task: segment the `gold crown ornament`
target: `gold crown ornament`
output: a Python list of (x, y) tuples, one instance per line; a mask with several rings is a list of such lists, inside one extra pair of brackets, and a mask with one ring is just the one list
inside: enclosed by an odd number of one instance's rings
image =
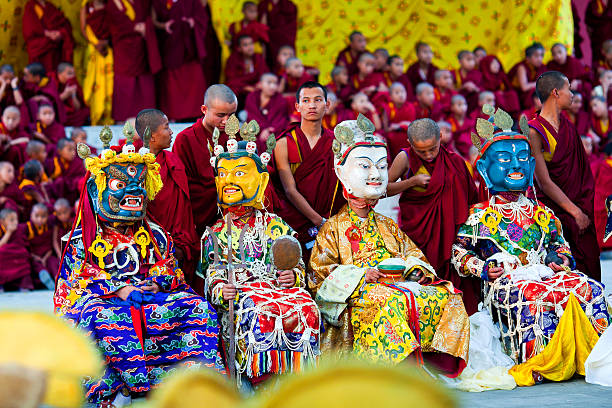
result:
[(368, 118), (359, 113), (357, 120), (344, 121), (337, 125), (334, 129), (335, 138), (332, 144), (332, 150), (339, 164), (343, 162), (351, 150), (359, 146), (379, 146), (386, 147), (386, 142), (374, 133), (376, 129), (374, 125)]
[(520, 139), (528, 141), (529, 129), (526, 117), (522, 115), (519, 124), (521, 133), (512, 130), (514, 122), (510, 115), (500, 108), (495, 109), (492, 105), (486, 104), (481, 108), (484, 114), (489, 115), (489, 119), (478, 118), (476, 125), (476, 133), (471, 132), (471, 139), (473, 144), (479, 151), (479, 159), (491, 145), (494, 141), (513, 139)]

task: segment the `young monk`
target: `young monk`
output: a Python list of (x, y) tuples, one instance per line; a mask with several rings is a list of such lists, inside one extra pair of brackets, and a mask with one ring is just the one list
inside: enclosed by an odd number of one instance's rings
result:
[(268, 64), (273, 66), (273, 60), (282, 46), (288, 45), (295, 49), (295, 44), (297, 32), (297, 7), (291, 0), (263, 0), (258, 3), (258, 15), (261, 23), (269, 26), (269, 35), (270, 41), (268, 50)]
[[(42, 164), (46, 162), (48, 155), (47, 150), (45, 144), (37, 140), (30, 140), (26, 147), (26, 162), (32, 160), (36, 160)], [(19, 181), (23, 180), (23, 175), (25, 163), (19, 169)], [(48, 178), (46, 174), (43, 169), (42, 182), (47, 182)]]
[(385, 85), (388, 89), (394, 82), (398, 82), (402, 84), (406, 90), (407, 96), (408, 101), (414, 101), (414, 93), (412, 85), (408, 77), (404, 72), (404, 61), (399, 55), (393, 55), (388, 58), (387, 63), (387, 69), (382, 73), (384, 86)]
[(591, 115), (590, 120), (590, 126), (588, 134), (593, 140), (595, 146), (603, 146), (607, 144), (608, 140), (608, 134), (610, 130), (610, 117), (605, 98), (596, 95), (596, 96), (591, 97), (590, 104)]
[(462, 158), (441, 145), (439, 128), (435, 122), (428, 118), (415, 120), (408, 128), (409, 147), (402, 150), (395, 159), (389, 171), (389, 180), (402, 180), (389, 183), (387, 190), (389, 196), (401, 193), (400, 200), (400, 227), (415, 243), (423, 252), (436, 271), (439, 278), (450, 281), (459, 289), (463, 291), (463, 298), (468, 314), (476, 313), (480, 292), (480, 284), (477, 279), (462, 279), (450, 265), (451, 251), (459, 227), (467, 218), (470, 205), (478, 201), (477, 192), (471, 175)]
[(352, 93), (363, 92), (371, 99), (373, 99), (379, 91), (387, 91), (386, 87), (383, 83), (383, 79), (380, 73), (375, 72), (375, 57), (366, 51), (359, 56), (357, 63), (357, 72), (351, 76), (349, 84), (352, 88)]
[(415, 47), (417, 57), (417, 61), (409, 67), (406, 73), (412, 84), (414, 90), (420, 83), (425, 82), (432, 84), (434, 83), (434, 78), (435, 72), (439, 69), (432, 63), (433, 53), (431, 47), (427, 44), (423, 42), (418, 42)]
[(255, 87), (261, 75), (269, 71), (264, 58), (262, 54), (255, 53), (254, 42), (250, 36), (243, 35), (238, 40), (238, 50), (233, 52), (227, 60), (225, 68), (226, 83), (234, 92), (238, 97), (242, 106), (247, 94), (255, 91)]
[(344, 66), (347, 70), (349, 78), (358, 72), (357, 63), (360, 56), (366, 51), (367, 43), (366, 37), (359, 31), (353, 31), (349, 36), (349, 45), (338, 54), (335, 65), (338, 66)]
[(592, 95), (596, 95), (604, 97), (608, 103), (608, 108), (612, 103), (612, 70), (601, 70), (598, 76), (598, 85), (594, 87), (592, 91)]
[(303, 258), (308, 259), (316, 234), (326, 220), (338, 210), (345, 203), (333, 166), (333, 154), (331, 148), (334, 138), (333, 131), (322, 128), (322, 119), (329, 104), (326, 90), (321, 84), (314, 82), (307, 82), (300, 87), (296, 96), (297, 100), (296, 109), (301, 114), (301, 122), (292, 123), (278, 138), (274, 153), (274, 162), (276, 170), (273, 180), (282, 206), (275, 212), (297, 232), (297, 237), (304, 249)]
[(59, 94), (59, 86), (55, 78), (51, 76), (47, 76), (47, 72), (41, 63), (35, 62), (28, 65), (24, 68), (24, 76), (23, 74), (24, 87), (23, 91), (29, 113), (29, 117), (36, 121), (39, 106), (44, 103), (51, 104), (56, 112), (58, 123), (64, 123), (66, 119), (66, 114), (64, 106)]
[(435, 102), (438, 104), (444, 115), (450, 115), (451, 101), (452, 97), (457, 94), (451, 72), (447, 70), (437, 70), (434, 75), (434, 90)]
[(407, 102), (407, 92), (401, 83), (397, 82), (392, 84), (389, 92), (390, 100), (387, 104), (383, 105), (383, 116), (382, 121), (388, 148), (391, 159), (395, 157), (402, 149), (407, 147), (406, 132), (410, 123), (415, 120), (416, 116), (414, 107), (411, 103)]
[[(195, 288), (195, 270), (199, 253), (199, 244), (195, 229), (192, 208), (189, 195), (188, 179), (183, 165), (177, 155), (167, 150), (170, 146), (172, 141), (172, 131), (169, 127), (168, 119), (164, 113), (156, 109), (147, 109), (140, 112), (136, 119), (136, 130), (139, 135), (144, 135), (147, 128), (151, 130), (151, 138), (149, 144), (150, 152), (156, 156), (156, 161), (160, 166), (160, 172), (163, 183), (162, 189), (155, 198), (147, 207), (147, 213), (153, 220), (161, 225), (172, 237), (176, 246), (176, 257), (182, 268), (188, 283)], [(199, 280), (197, 290), (203, 291), (202, 281)], [(169, 207), (173, 211), (168, 211)]]
[(483, 91), (479, 93), (478, 100), (478, 108), (473, 111), (469, 116), (475, 123), (477, 120), (477, 118), (482, 118), (488, 120), (489, 116), (483, 113), (482, 109), (485, 104), (495, 107), (497, 106), (496, 98), (494, 93), (490, 91)]
[(37, 203), (32, 207), (30, 219), (26, 224), (27, 232), (27, 239), (29, 244), (30, 256), (32, 263), (33, 273), (47, 289), (54, 290), (54, 285), (55, 277), (59, 269), (59, 262), (53, 251), (53, 223), (49, 216), (47, 206), (41, 203)]
[(377, 48), (373, 54), (375, 58), (375, 72), (381, 74), (388, 71), (388, 65), (389, 53), (387, 49), (383, 48)]
[(335, 93), (328, 90), (327, 95), (327, 100), (329, 105), (324, 116), (322, 121), (322, 125), (325, 129), (333, 131), (335, 127), (340, 121), (339, 119), (342, 114), (343, 116), (343, 108)]
[(572, 56), (568, 55), (565, 45), (560, 43), (555, 43), (551, 48), (552, 60), (548, 62), (546, 66), (548, 70), (559, 71), (568, 77), (572, 90), (580, 92), (583, 96), (588, 97), (590, 94), (592, 89), (591, 80), (592, 73), (580, 60)]
[(259, 152), (266, 151), (266, 142), (270, 134), (274, 133), (278, 134), (286, 128), (289, 123), (289, 106), (287, 100), (279, 92), (279, 82), (277, 76), (271, 73), (267, 73), (262, 75), (257, 86), (258, 90), (249, 94), (246, 99), (245, 106), (248, 121), (253, 120), (257, 121), (261, 130), (257, 142)]
[(56, 116), (53, 106), (47, 103), (43, 103), (38, 108), (36, 125), (32, 132), (33, 137), (43, 142), (47, 145), (46, 147), (49, 152), (55, 152), (55, 146), (60, 139), (65, 138), (66, 134), (63, 126), (55, 120)]
[(23, 193), (15, 182), (15, 169), (11, 163), (7, 162), (0, 162), (0, 208), (9, 208), (15, 210), (22, 220), (26, 218), (24, 211), (27, 205), (27, 201)]
[(0, 125), (0, 161), (10, 161), (15, 168), (19, 168), (25, 162), (26, 158), (25, 149), (29, 140), (29, 135), (20, 128), (21, 116), (20, 110), (15, 106), (8, 106), (3, 110)]
[(333, 92), (342, 103), (346, 102), (350, 97), (352, 89), (349, 84), (349, 77), (347, 67), (338, 65), (332, 69), (331, 74), (331, 81), (326, 87), (329, 92)]
[(434, 120), (439, 120), (442, 115), (442, 110), (435, 100), (434, 87), (428, 83), (424, 82), (416, 85), (416, 100), (413, 104), (417, 119), (424, 118), (430, 118)]
[(537, 93), (534, 92), (531, 97), (532, 101), (532, 107), (528, 109), (523, 110), (520, 114), (520, 116), (524, 116), (527, 120), (531, 120), (535, 118), (542, 107), (542, 104), (540, 99), (537, 94)]
[(73, 140), (66, 138), (58, 140), (56, 154), (44, 164), (46, 172), (53, 183), (51, 194), (60, 197), (64, 197), (73, 202), (80, 197), (80, 183), (86, 172), (83, 161), (76, 154), (76, 144)]
[(175, 140), (172, 150), (184, 165), (188, 183), (189, 196), (191, 200), (193, 216), (196, 227), (197, 236), (201, 237), (206, 227), (214, 224), (218, 217), (216, 206), (210, 204), (216, 202), (217, 193), (214, 178), (213, 169), (210, 164), (210, 153), (207, 145), (213, 146), (212, 136), (214, 128), (218, 128), (220, 132), (219, 144), (225, 145), (227, 141), (227, 136), (224, 132), (225, 126), (229, 117), (237, 111), (237, 97), (228, 86), (220, 84), (209, 86), (204, 96), (204, 103), (200, 109), (204, 117), (178, 134)]
[(569, 81), (564, 75), (556, 71), (548, 71), (537, 80), (536, 91), (542, 102), (541, 113), (528, 123), (531, 128), (529, 136), (532, 153), (536, 160), (535, 174), (538, 188), (538, 198), (553, 211), (562, 224), (564, 235), (569, 244), (577, 265), (576, 269), (582, 271), (595, 280), (600, 280), (601, 276), (598, 245), (593, 220), (594, 181), (585, 152), (575, 128), (565, 117), (561, 115), (561, 110), (570, 108), (572, 98)]
[(482, 87), (482, 73), (477, 69), (475, 57), (471, 51), (463, 50), (458, 53), (458, 58), (460, 66), (459, 69), (455, 70), (453, 73), (456, 88), (466, 99), (468, 106), (468, 113), (470, 113), (477, 108), (478, 95)]
[(282, 93), (291, 105), (295, 103), (295, 93), (302, 84), (309, 81), (313, 81), (314, 79), (310, 74), (306, 72), (303, 63), (299, 58), (291, 57), (286, 60), (285, 67), (285, 72), (280, 80), (279, 88), (279, 92)]
[(54, 220), (53, 224), (52, 241), (54, 254), (58, 259), (62, 259), (62, 238), (71, 231), (74, 219), (70, 202), (64, 198), (60, 198), (55, 201), (53, 208)]
[(601, 58), (597, 62), (596, 66), (597, 72), (599, 72), (612, 69), (612, 39), (607, 39), (602, 43), (601, 48)]
[(0, 269), (0, 292), (3, 292), (5, 288), (13, 287), (18, 288), (22, 291), (29, 291), (35, 289), (32, 281), (30, 264), (27, 260), (29, 259), (28, 244), (26, 238), (25, 225), (19, 225), (18, 216), (16, 210), (5, 208), (0, 211), (0, 264), (3, 266)]
[(269, 31), (269, 27), (265, 24), (260, 23), (258, 20), (258, 11), (256, 2), (250, 1), (245, 1), (242, 6), (242, 11), (243, 17), (241, 20), (231, 23), (228, 30), (229, 34), (229, 45), (234, 51), (238, 46), (238, 38), (243, 35), (247, 35), (251, 37), (255, 43), (256, 52), (266, 55), (266, 45), (270, 42)]
[(283, 45), (279, 50), (275, 60), (274, 67), (274, 72), (280, 79), (285, 73), (285, 66), (288, 59), (296, 56), (294, 48), (288, 45)]
[(84, 144), (88, 145), (90, 149), (93, 155), (97, 155), (97, 149), (94, 147), (87, 144), (87, 134), (85, 130), (83, 128), (79, 127), (73, 127), (70, 133), (70, 139), (75, 142), (77, 146), (81, 143)]
[(69, 21), (62, 12), (49, 1), (45, 0), (29, 0), (25, 5), (23, 13), (22, 26), (22, 30), (30, 63), (35, 61), (42, 63), (48, 72), (54, 71), (60, 61), (72, 62), (75, 43), (72, 34), (72, 28)]
[(42, 183), (44, 172), (42, 164), (36, 160), (30, 160), (24, 164), (23, 179), (19, 185), (19, 187), (26, 199), (26, 205), (24, 209), (25, 214), (30, 214), (32, 209), (35, 204), (40, 203), (46, 205), (52, 205), (52, 201), (47, 192), (45, 187)]
[(532, 95), (535, 90), (537, 78), (546, 71), (546, 67), (543, 63), (543, 59), (545, 50), (542, 44), (536, 42), (525, 49), (525, 59), (512, 67), (508, 74), (512, 84), (519, 94), (519, 99), (523, 108), (531, 108), (533, 105)]
[(477, 68), (478, 67), (480, 67), (480, 63), (483, 58), (487, 56), (487, 53), (485, 49), (481, 46), (476, 46), (473, 51), (476, 61)]
[(66, 114), (66, 119), (63, 125), (70, 126), (81, 126), (89, 122), (89, 108), (86, 106), (82, 89), (76, 78), (74, 67), (71, 63), (62, 62), (57, 67), (57, 71), (56, 76), (58, 84), (58, 90), (60, 99), (63, 103)]
[[(513, 88), (510, 80), (505, 72), (501, 63), (495, 55), (487, 55), (480, 61), (479, 68), (482, 74), (483, 80), (482, 79), (483, 88), (494, 93), (497, 104), (504, 110), (513, 116), (520, 112), (520, 105), (517, 92)], [(480, 112), (482, 110), (476, 109)]]
[(588, 113), (584, 110), (583, 106), (583, 99), (582, 94), (576, 91), (572, 90), (573, 97), (571, 105), (569, 109), (562, 112), (562, 113), (574, 126), (581, 137), (587, 135), (589, 131), (590, 125), (590, 117)]
[(474, 130), (475, 123), (472, 119), (468, 117), (467, 112), (468, 107), (465, 98), (461, 95), (454, 95), (451, 100), (451, 115), (446, 120), (451, 124), (451, 128), (454, 144), (456, 149), (465, 160), (469, 157), (469, 150), (472, 145), (470, 133)]
[(380, 130), (382, 127), (382, 122), (379, 114), (375, 107), (369, 99), (367, 95), (362, 92), (358, 92), (352, 96), (350, 106), (350, 111), (347, 111), (343, 118), (345, 120), (355, 120), (359, 114), (362, 114), (372, 121), (377, 130)]
[(4, 110), (7, 106), (17, 106), (19, 109), (23, 109), (22, 127), (25, 127), (29, 122), (29, 118), (27, 106), (24, 102), (23, 96), (19, 88), (19, 78), (15, 75), (15, 71), (12, 65), (9, 64), (0, 65), (0, 109)]

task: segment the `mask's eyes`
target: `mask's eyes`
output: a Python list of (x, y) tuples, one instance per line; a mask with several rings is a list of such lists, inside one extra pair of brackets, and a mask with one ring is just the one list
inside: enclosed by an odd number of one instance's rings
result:
[(381, 163), (377, 166), (379, 170), (384, 170), (386, 169), (388, 165), (387, 162), (383, 162)]
[(137, 170), (135, 166), (131, 165), (129, 166), (128, 166), (126, 170), (129, 176), (133, 177), (137, 174)]
[(218, 176), (223, 178), (227, 176), (226, 175), (225, 171), (218, 171)]
[(125, 188), (126, 186), (125, 182), (122, 181), (117, 179), (111, 179), (109, 182), (109, 187), (110, 189), (115, 191), (120, 190)]
[(238, 177), (241, 177), (245, 175), (245, 172), (243, 171), (238, 171), (234, 174)]
[(529, 159), (529, 154), (525, 152), (523, 153), (519, 153), (518, 158), (519, 161), (523, 162), (527, 162)]

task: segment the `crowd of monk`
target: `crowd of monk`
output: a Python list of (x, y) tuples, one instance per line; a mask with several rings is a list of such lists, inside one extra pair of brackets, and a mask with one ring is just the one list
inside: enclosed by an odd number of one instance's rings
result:
[[(0, 286), (25, 290), (43, 286), (52, 287), (61, 253), (61, 237), (70, 230), (85, 170), (81, 159), (76, 156), (76, 143), (86, 143), (86, 134), (79, 126), (127, 120), (157, 106), (168, 119), (151, 130), (167, 138), (153, 137), (151, 148), (161, 166), (164, 189), (148, 207), (149, 215), (164, 226), (177, 242), (177, 256), (195, 288), (201, 285), (194, 276), (199, 250), (199, 236), (217, 219), (215, 180), (209, 162), (212, 131), (219, 127), (223, 144), (225, 122), (231, 114), (244, 111), (243, 119), (256, 120), (262, 129), (257, 144), (262, 152), (269, 134), (276, 134), (278, 142), (271, 165), (272, 182), (267, 195), (268, 209), (277, 213), (296, 230), (307, 254), (319, 227), (345, 203), (333, 169), (332, 132), (337, 123), (366, 115), (387, 140), (391, 170), (388, 195), (400, 194), (400, 226), (423, 251), (442, 279), (452, 280), (460, 290), (471, 284), (475, 294), (479, 284), (451, 273), (450, 252), (459, 225), (465, 221), (469, 206), (486, 198), (486, 192), (472, 166), (478, 153), (469, 138), (485, 104), (501, 107), (516, 118), (536, 119), (542, 107), (535, 90), (536, 79), (547, 70), (561, 71), (570, 80), (573, 99), (561, 116), (576, 128), (590, 162), (584, 163), (558, 148), (556, 157), (544, 157), (551, 173), (536, 192), (558, 203), (553, 209), (561, 220), (580, 269), (598, 280), (600, 250), (612, 249), (601, 242), (606, 218), (605, 199), (612, 191), (612, 144), (608, 143), (612, 97), (612, 6), (588, 6), (587, 21), (593, 28), (594, 63), (590, 67), (571, 55), (562, 43), (552, 45), (548, 64), (544, 47), (537, 42), (526, 48), (525, 59), (506, 72), (499, 59), (481, 47), (459, 52), (456, 70), (439, 69), (432, 62), (434, 52), (426, 42), (416, 44), (416, 62), (405, 69), (404, 59), (381, 48), (369, 53), (365, 36), (357, 31), (350, 34), (347, 47), (340, 52), (325, 89), (313, 85), (321, 73), (316, 67), (305, 67), (295, 52), (298, 8), (290, 0), (245, 1), (242, 10), (244, 18), (228, 27), (228, 43), (232, 52), (225, 65), (225, 87), (214, 85), (219, 77), (218, 64), (207, 63), (219, 57), (219, 45), (211, 23), (210, 10), (201, 0), (152, 0), (150, 9), (140, 0), (87, 1), (81, 12), (81, 30), (88, 43), (84, 87), (78, 83), (72, 63), (74, 44), (71, 25), (59, 9), (46, 0), (28, 0), (23, 12), (23, 33), (30, 62), (19, 76), (11, 65), (0, 66), (0, 209), (11, 209), (1, 217), (0, 260)], [(426, 141), (408, 141), (407, 125), (419, 118), (432, 118), (441, 129), (440, 149)], [(177, 136), (171, 152), (169, 122), (196, 121)], [(569, 174), (561, 174), (567, 160), (579, 175), (579, 182), (570, 182)], [(550, 179), (563, 190), (561, 195), (546, 182)], [(202, 106), (202, 96), (208, 87), (211, 96)], [(63, 126), (73, 127), (69, 138)], [(469, 311), (476, 306), (465, 299)]]

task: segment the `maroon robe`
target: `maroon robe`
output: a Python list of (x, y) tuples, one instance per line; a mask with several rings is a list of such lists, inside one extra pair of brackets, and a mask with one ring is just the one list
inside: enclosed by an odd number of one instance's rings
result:
[(24, 221), (29, 218), (29, 212), (27, 215), (24, 210), (28, 207), (28, 203), (23, 191), (19, 188), (18, 184), (14, 182), (12, 184), (5, 186), (3, 190), (0, 193), (0, 198), (5, 198), (4, 203), (0, 205), (0, 208), (7, 208), (15, 210), (18, 214), (19, 220)]
[(254, 42), (262, 44), (269, 44), (269, 27), (266, 25), (256, 21), (247, 22), (243, 19), (232, 23), (229, 27), (229, 31), (232, 50), (237, 50), (238, 46), (238, 38), (242, 36), (248, 36), (252, 38)]
[(422, 77), (419, 68), (419, 62), (417, 61), (407, 69), (406, 73), (412, 85), (413, 89), (415, 89), (419, 83), (426, 82), (430, 83), (433, 86), (435, 82), (435, 73), (439, 68), (433, 64), (429, 64), (425, 77)]
[[(202, 98), (206, 89), (206, 83), (202, 67), (202, 63), (207, 55), (205, 37), (209, 21), (200, 0), (180, 0), (171, 3), (170, 9), (168, 9), (166, 0), (154, 0), (153, 5), (158, 21), (163, 22), (174, 20), (171, 26), (172, 34), (167, 33), (166, 30), (157, 30), (164, 68), (158, 77), (157, 81), (159, 108), (172, 120), (192, 119), (201, 115)], [(194, 26), (192, 29), (187, 22), (181, 19), (190, 17), (194, 19)]]
[(339, 102), (344, 103), (348, 101), (351, 95), (352, 90), (351, 86), (347, 84), (341, 88), (335, 83), (332, 80), (326, 87), (329, 92), (333, 92), (336, 96)]
[[(13, 283), (20, 288), (27, 289), (34, 289), (31, 277), (31, 268), (29, 260), (30, 256), (28, 250), (28, 243), (26, 237), (26, 226), (21, 223), (13, 233), (7, 243), (0, 248), (0, 265), (3, 265), (0, 269), (0, 285), (4, 285), (8, 283)], [(0, 225), (0, 237), (4, 236), (6, 232), (4, 228)]]
[[(201, 236), (207, 226), (212, 226), (218, 217), (217, 206), (217, 194), (213, 169), (210, 163), (210, 157), (209, 146), (213, 148), (212, 134), (205, 129), (201, 118), (198, 121), (178, 134), (174, 143), (172, 150), (184, 165), (188, 183), (189, 194), (197, 236)], [(225, 146), (227, 142), (227, 136), (223, 131), (219, 139), (219, 144)]]
[(402, 75), (395, 79), (392, 78), (389, 72), (384, 72), (380, 75), (382, 75), (382, 81), (389, 89), (392, 84), (396, 82), (401, 83), (405, 87), (407, 95), (407, 101), (415, 101), (415, 95), (412, 84), (410, 80), (406, 74), (402, 74)]
[(415, 109), (416, 119), (429, 118), (435, 121), (441, 120), (442, 116), (442, 108), (434, 99), (434, 104), (432, 109), (423, 106), (417, 101), (411, 103)]
[(50, 76), (41, 79), (38, 84), (30, 83), (25, 84), (23, 91), (23, 96), (27, 103), (30, 118), (32, 118), (32, 123), (37, 119), (38, 109), (41, 103), (33, 99), (34, 96), (44, 96), (47, 102), (53, 105), (56, 115), (56, 121), (62, 124), (66, 122), (66, 112), (64, 104), (60, 98), (59, 85), (55, 78)]
[(30, 220), (25, 224), (26, 226), (27, 237), (29, 244), (30, 254), (38, 257), (42, 257), (50, 252), (51, 254), (44, 263), (32, 256), (32, 267), (35, 274), (35, 280), (41, 270), (47, 270), (51, 276), (55, 277), (59, 270), (59, 261), (53, 250), (53, 227), (54, 221), (53, 217), (49, 217), (47, 223), (40, 228), (36, 228)]
[(65, 197), (70, 203), (74, 203), (79, 198), (81, 181), (86, 172), (83, 160), (76, 156), (71, 162), (66, 162), (58, 156), (54, 156), (45, 162), (45, 170), (52, 182), (53, 190), (53, 194), (56, 198)]
[(547, 71), (546, 67), (544, 64), (539, 67), (535, 67), (525, 60), (523, 60), (512, 67), (508, 73), (508, 77), (511, 81), (511, 84), (518, 93), (521, 106), (525, 109), (531, 108), (533, 104), (532, 96), (536, 89), (532, 89), (528, 91), (522, 91), (518, 78), (518, 69), (520, 66), (524, 66), (526, 70), (528, 82), (535, 82), (540, 75)]
[(585, 14), (585, 24), (590, 30), (589, 35), (591, 43), (593, 67), (597, 62), (603, 59), (601, 52), (601, 47), (604, 41), (612, 38), (612, 5), (609, 0), (605, 6), (601, 0), (591, 0), (588, 5)]
[(43, 199), (45, 204), (51, 211), (53, 207), (53, 199), (52, 201), (50, 195), (47, 191), (47, 186), (43, 187), (39, 182), (38, 184), (28, 179), (23, 179), (19, 185), (19, 188), (22, 192), (26, 199), (26, 204), (24, 208), (24, 214), (26, 214), (26, 218), (29, 218), (33, 205), (37, 203), (37, 202), (34, 196), (37, 192)]
[(608, 117), (608, 122), (607, 127), (601, 119), (596, 118), (592, 112), (590, 118), (590, 129), (592, 129), (595, 134), (600, 137), (599, 146), (594, 146), (596, 150), (606, 145), (608, 141), (608, 134), (612, 129), (610, 117)]
[(608, 218), (606, 206), (606, 200), (608, 196), (612, 194), (612, 159), (606, 159), (598, 163), (594, 175), (595, 181), (594, 212), (595, 226), (598, 240), (601, 251), (608, 251), (612, 250), (612, 241), (610, 238), (607, 242), (603, 242), (607, 222)]
[[(71, 232), (72, 226), (74, 221), (74, 217), (71, 217), (65, 224), (55, 217), (54, 222), (54, 228), (53, 245), (57, 244), (57, 245), (61, 252), (63, 249), (62, 237)], [(61, 253), (60, 256), (61, 258)]]
[(461, 125), (459, 122), (454, 116), (450, 116), (445, 120), (451, 124), (452, 136), (456, 150), (464, 158), (469, 158), (469, 152), (471, 145), (472, 147), (471, 134), (475, 128), (475, 122), (470, 117), (466, 116)]
[[(482, 85), (484, 89), (493, 92), (495, 96), (496, 105), (500, 107), (512, 115), (514, 115), (520, 111), (520, 105), (517, 92), (514, 90), (510, 80), (504, 71), (503, 66), (497, 57), (493, 55), (487, 55), (480, 62), (479, 67), (482, 74)], [(496, 74), (491, 71), (490, 67), (492, 60), (497, 60), (500, 66), (500, 71)]]
[[(199, 255), (199, 241), (196, 233), (189, 193), (188, 180), (183, 164), (177, 155), (169, 151), (163, 150), (157, 154), (156, 161), (160, 166), (160, 173), (163, 183), (162, 189), (157, 195), (154, 200), (149, 202), (147, 206), (147, 214), (169, 232), (175, 244), (186, 256), (181, 265), (187, 281), (194, 289), (195, 277), (195, 269)], [(198, 291), (203, 294), (203, 285)], [(200, 285), (204, 282), (199, 280)]]
[(422, 251), (441, 279), (451, 281), (456, 288), (463, 291), (463, 298), (468, 314), (476, 313), (480, 294), (480, 279), (460, 277), (450, 263), (451, 251), (458, 229), (467, 219), (470, 206), (478, 202), (477, 190), (470, 172), (463, 159), (458, 155), (441, 146), (439, 154), (433, 163), (423, 162), (410, 148), (403, 150), (407, 154), (410, 169), (403, 179), (411, 178), (423, 165), (431, 177), (428, 187), (423, 192), (413, 188), (405, 190), (400, 197), (401, 228), (415, 243)]
[[(150, 15), (150, 9), (144, 1), (134, 0), (128, 0), (133, 8), (135, 14), (134, 21), (129, 18), (124, 7), (118, 8), (117, 4), (123, 2), (108, 1), (106, 5), (107, 15), (111, 37), (114, 62), (113, 111), (112, 117), (117, 121), (124, 121), (131, 117), (136, 117), (141, 110), (156, 107), (154, 76), (162, 67), (155, 31)], [(144, 37), (134, 30), (134, 26), (141, 21), (145, 23), (146, 28)]]
[[(289, 106), (285, 98), (279, 93), (274, 94), (265, 106), (261, 106), (261, 89), (251, 93), (246, 97), (245, 108), (247, 115), (247, 120), (255, 120), (259, 125), (260, 129), (273, 128), (273, 133), (278, 134), (284, 130), (289, 123)], [(262, 152), (266, 150), (266, 141), (257, 139), (258, 152)]]
[(529, 121), (529, 126), (536, 130), (542, 141), (543, 152), (550, 152), (547, 131), (556, 141), (556, 148), (550, 161), (546, 163), (551, 180), (565, 193), (569, 200), (580, 208), (592, 222), (582, 235), (574, 218), (548, 197), (538, 188), (537, 195), (540, 200), (551, 209), (563, 225), (563, 234), (569, 244), (578, 269), (594, 279), (601, 281), (601, 272), (599, 258), (599, 250), (594, 223), (594, 180), (588, 158), (574, 126), (562, 114), (560, 118), (559, 133), (541, 116), (537, 115), (535, 119)]
[[(60, 62), (72, 62), (73, 58), (73, 51), (75, 44), (72, 35), (72, 29), (69, 21), (60, 10), (53, 5), (49, 0), (45, 1), (45, 6), (40, 5), (36, 0), (29, 0), (25, 5), (23, 13), (22, 28), (23, 37), (25, 41), (29, 59), (29, 63), (38, 62), (42, 63), (48, 73), (55, 70)], [(53, 41), (44, 35), (45, 30), (53, 31), (54, 30), (60, 31), (62, 37), (57, 41)]]
[[(8, 140), (0, 146), (0, 161), (7, 161), (13, 164), (15, 169), (19, 169), (21, 165), (23, 165), (27, 159), (26, 152), (25, 154), (26, 147), (30, 139), (29, 134), (18, 127), (11, 131), (7, 130), (4, 124), (0, 121), (0, 134), (4, 134), (8, 136)], [(19, 142), (16, 144), (8, 144), (12, 142)]]
[[(286, 138), (288, 157), (292, 170), (297, 190), (317, 213), (323, 217), (328, 218), (336, 213), (345, 203), (342, 194), (342, 186), (336, 176), (334, 169), (334, 156), (332, 150), (334, 135), (332, 131), (324, 129), (316, 145), (311, 149), (307, 139), (300, 127), (300, 122), (293, 122), (286, 131), (279, 135), (277, 139)], [(316, 239), (309, 234), (309, 229), (315, 227), (310, 220), (297, 210), (286, 196), (280, 178), (277, 174), (273, 174), (273, 182), (281, 205), (275, 212), (297, 232), (297, 237), (304, 247), (304, 259), (308, 261), (311, 246), (306, 244)], [(275, 168), (274, 158), (271, 162)]]
[[(388, 124), (397, 124), (403, 122), (413, 122), (416, 118), (416, 114), (413, 103), (405, 102), (400, 108), (394, 102), (388, 102), (382, 106), (385, 114), (388, 119)], [(386, 132), (385, 137), (387, 141), (387, 148), (389, 152), (389, 160), (392, 162), (399, 152), (403, 149), (408, 147), (409, 143), (407, 137), (407, 125), (401, 125), (401, 129)]]
[(590, 127), (590, 117), (588, 113), (582, 110), (573, 118), (564, 110), (561, 114), (563, 115), (573, 124), (577, 131), (579, 136), (586, 136)]
[(32, 131), (36, 131), (43, 134), (50, 140), (50, 144), (47, 144), (46, 149), (49, 154), (54, 154), (56, 150), (56, 146), (58, 141), (63, 138), (66, 138), (66, 134), (64, 126), (55, 121), (49, 126), (45, 126), (39, 121), (37, 121), (35, 127), (33, 127)]
[(351, 77), (357, 73), (358, 71), (357, 63), (362, 52), (355, 54), (351, 51), (350, 46), (347, 46), (338, 54), (335, 65), (345, 66), (347, 70), (349, 77)]
[(468, 114), (474, 110), (478, 107), (478, 103), (479, 93), (483, 86), (482, 74), (477, 68), (465, 73), (466, 74), (462, 73), (461, 69), (457, 69), (452, 71), (451, 72), (455, 85), (459, 90), (463, 84), (467, 82), (471, 82), (478, 87), (478, 91), (469, 92), (463, 89), (458, 92), (465, 97), (468, 107)]
[(592, 86), (592, 73), (588, 66), (585, 66), (580, 60), (568, 54), (565, 64), (561, 65), (556, 62), (557, 61), (551, 60), (547, 65), (547, 70), (558, 71), (564, 74), (569, 79), (570, 83), (574, 80), (580, 80), (582, 84), (573, 90), (580, 92), (585, 99), (589, 99), (591, 94)]
[(288, 45), (295, 49), (295, 45), (297, 30), (297, 7), (291, 0), (278, 0), (277, 4), (274, 4), (274, 0), (261, 0), (258, 5), (258, 15), (261, 21), (266, 17), (266, 24), (269, 28), (269, 48), (267, 54), (267, 62), (271, 67), (281, 47), (285, 45)]
[(452, 97), (459, 93), (454, 90), (447, 90), (443, 95), (437, 87), (434, 87), (434, 92), (435, 100), (440, 107), (444, 115), (450, 115), (450, 110)]
[(250, 72), (245, 69), (244, 58), (239, 52), (233, 52), (227, 60), (225, 68), (226, 85), (232, 89), (234, 93), (244, 100), (248, 92), (243, 89), (247, 86), (255, 86), (263, 74), (269, 71), (268, 67), (262, 55), (257, 53), (253, 55), (253, 68)]
[(89, 119), (90, 111), (84, 100), (83, 91), (76, 78), (71, 78), (65, 83), (58, 82), (58, 94), (63, 93), (66, 87), (69, 86), (76, 85), (77, 89), (77, 98), (81, 106), (77, 109), (74, 105), (73, 101), (71, 97), (63, 101), (64, 110), (67, 115), (63, 124), (66, 126), (82, 126), (86, 125)]

